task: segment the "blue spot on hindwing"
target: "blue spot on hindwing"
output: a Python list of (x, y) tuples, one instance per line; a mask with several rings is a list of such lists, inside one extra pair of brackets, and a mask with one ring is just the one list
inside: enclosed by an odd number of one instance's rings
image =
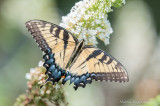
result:
[(71, 79), (71, 75), (68, 75), (62, 80), (62, 84), (64, 84), (69, 80)]
[(56, 77), (57, 78), (61, 78), (61, 71), (59, 71)]
[(86, 81), (86, 76), (82, 75), (84, 76), (81, 76), (80, 81), (81, 82), (85, 83)]
[(80, 77), (77, 77), (74, 82), (75, 85), (78, 85), (80, 81), (79, 78)]
[(50, 59), (54, 59), (54, 54), (50, 54), (49, 57)]
[(49, 69), (49, 71), (54, 72), (54, 71), (56, 68), (56, 66), (55, 65), (51, 65)]
[(73, 76), (70, 80), (70, 85), (73, 81), (74, 83), (75, 78)]
[(49, 65), (53, 64), (54, 60), (52, 59), (50, 59), (46, 61), (46, 64), (50, 64)]

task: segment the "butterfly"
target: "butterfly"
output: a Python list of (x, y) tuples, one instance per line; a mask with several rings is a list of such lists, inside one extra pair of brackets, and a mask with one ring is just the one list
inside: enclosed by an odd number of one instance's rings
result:
[(85, 45), (85, 40), (83, 39), (80, 41), (70, 32), (63, 28), (55, 24), (46, 21), (40, 20), (33, 20), (26, 22), (26, 23), (26, 27), (33, 37), (42, 51), (45, 53), (43, 57), (44, 61), (44, 62), (43, 66), (47, 69), (46, 70), (45, 74), (48, 75), (48, 80), (47, 78), (46, 82), (50, 81), (54, 84), (55, 82), (59, 82), (61, 78), (62, 80), (62, 84), (64, 84), (69, 80), (70, 80), (70, 84), (74, 82), (74, 88), (76, 91), (78, 87), (83, 87), (83, 88), (88, 84), (92, 83), (92, 80), (98, 81), (97, 80), (103, 81), (103, 80), (107, 81), (124, 82), (130, 81), (126, 70), (122, 64), (120, 62), (110, 55), (102, 50), (91, 45)]

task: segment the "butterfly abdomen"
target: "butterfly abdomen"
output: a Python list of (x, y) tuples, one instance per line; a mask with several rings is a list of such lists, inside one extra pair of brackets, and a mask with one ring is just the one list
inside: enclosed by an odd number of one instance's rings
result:
[(76, 57), (79, 56), (79, 55), (81, 52), (85, 44), (84, 43), (84, 39), (82, 39), (77, 45), (75, 51), (71, 57), (70, 62), (69, 61), (66, 68), (71, 67), (72, 64), (70, 63), (75, 63), (72, 61), (76, 61)]

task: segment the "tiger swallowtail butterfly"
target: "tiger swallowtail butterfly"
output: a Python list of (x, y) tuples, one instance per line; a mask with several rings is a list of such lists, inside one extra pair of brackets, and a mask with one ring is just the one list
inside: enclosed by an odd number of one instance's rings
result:
[(72, 33), (61, 27), (55, 24), (48, 22), (40, 20), (32, 20), (25, 23), (28, 30), (37, 43), (38, 45), (45, 54), (43, 55), (44, 63), (43, 65), (46, 69), (46, 73), (48, 76), (48, 80), (47, 78), (46, 82), (51, 81), (53, 84), (61, 79), (62, 79), (62, 84), (66, 84), (66, 81), (70, 80), (70, 83), (74, 83), (74, 88), (76, 91), (79, 86), (80, 86), (84, 88), (86, 84), (90, 84), (93, 80), (100, 80), (100, 81), (104, 80), (106, 81), (125, 82), (129, 81), (129, 78), (127, 72), (123, 66), (123, 65), (110, 55), (96, 47), (89, 45), (85, 45), (84, 40), (78, 41), (78, 40)]

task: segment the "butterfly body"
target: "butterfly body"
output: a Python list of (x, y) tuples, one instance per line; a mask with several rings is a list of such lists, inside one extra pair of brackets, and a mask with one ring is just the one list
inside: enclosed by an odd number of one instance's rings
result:
[(71, 62), (72, 64), (75, 59), (76, 61), (76, 58), (81, 52), (84, 46), (85, 46), (84, 39), (82, 39), (77, 45), (75, 50), (72, 56), (71, 57), (71, 58), (66, 67), (67, 69), (71, 64)]
[(100, 80), (100, 81), (104, 80), (106, 81), (125, 82), (129, 80), (128, 75), (123, 65), (114, 58), (105, 52), (93, 46), (87, 45), (85, 45), (85, 41), (84, 40), (78, 41), (78, 39), (71, 33), (65, 29), (59, 26), (52, 23), (40, 20), (32, 20), (27, 22), (26, 21), (26, 26), (33, 37), (38, 44), (42, 51), (45, 53), (43, 57), (44, 61), (44, 65), (43, 65), (46, 69), (46, 74), (50, 77), (45, 82), (52, 81), (53, 85), (54, 83), (60, 81), (62, 78), (62, 84), (64, 84), (69, 80), (70, 80), (70, 84), (74, 82), (74, 85), (75, 91), (79, 86), (84, 87), (88, 84), (92, 83), (92, 80)]

